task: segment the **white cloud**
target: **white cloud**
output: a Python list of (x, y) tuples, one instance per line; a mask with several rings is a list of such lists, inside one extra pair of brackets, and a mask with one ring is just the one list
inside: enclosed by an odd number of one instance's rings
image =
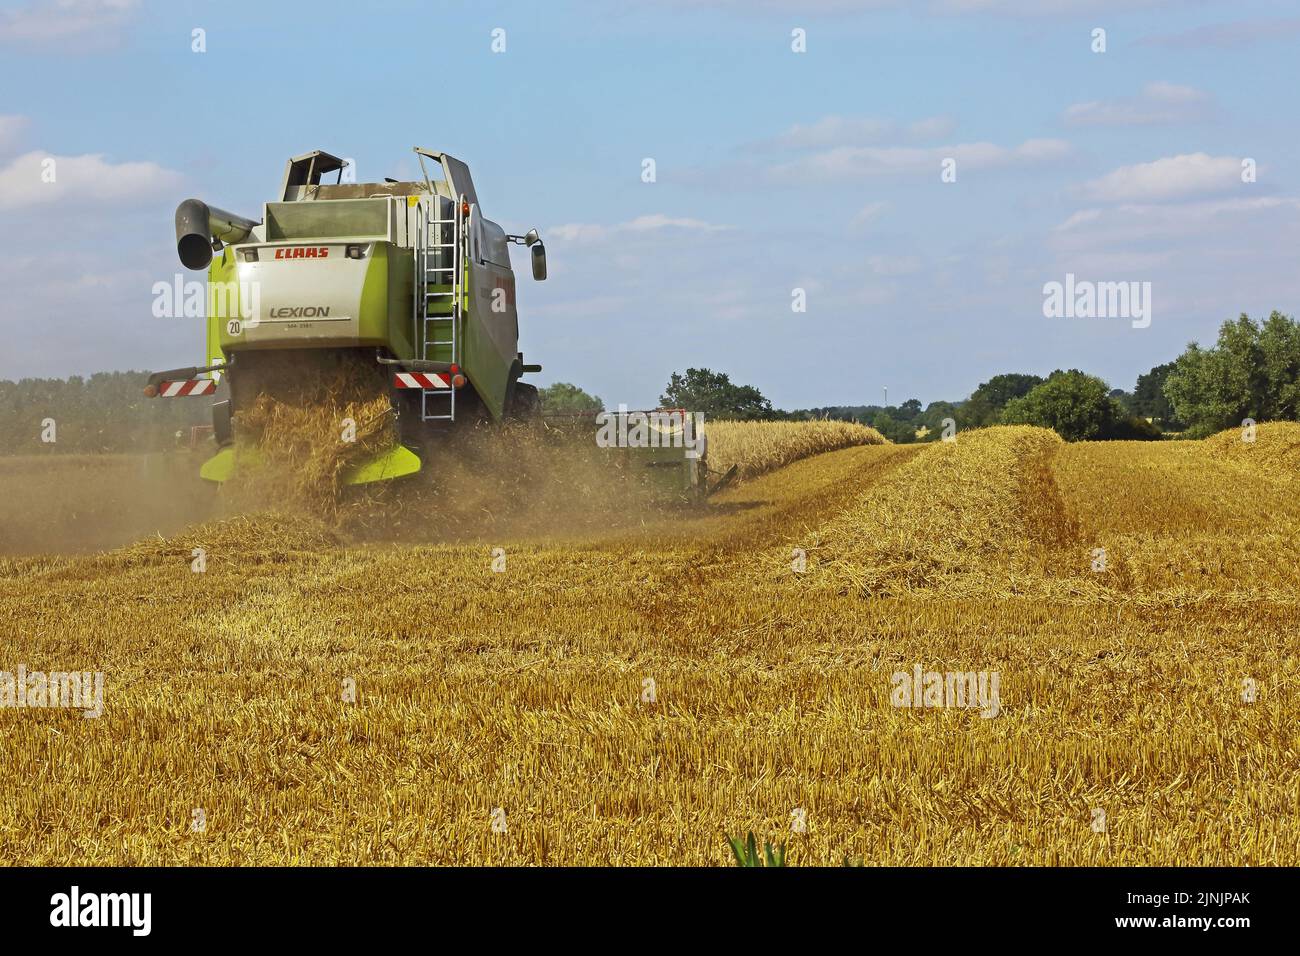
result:
[(657, 0), (660, 4), (679, 9), (721, 10), (747, 14), (761, 13), (765, 14), (846, 15), (910, 6), (919, 7), (919, 12), (934, 15), (954, 15), (1057, 16), (1097, 12), (1107, 9), (1116, 10), (1173, 5), (1181, 0), (933, 0), (905, 4), (903, 0)]
[(1104, 210), (1094, 208), (1076, 211), (1066, 221), (1055, 227), (1057, 232), (1065, 232), (1098, 220)]
[(1155, 8), (1177, 4), (1184, 0), (932, 0), (931, 8), (936, 12), (960, 14), (979, 14), (983, 13), (1022, 16), (1058, 16), (1101, 12), (1107, 9)]
[(908, 125), (907, 134), (910, 139), (920, 142), (936, 140), (940, 140), (952, 134), (956, 126), (955, 122), (950, 116), (936, 116), (918, 120)]
[(76, 156), (59, 156), (40, 151), (33, 151), (19, 156), (0, 168), (0, 208), (11, 209), (34, 206), (70, 199), (107, 203), (156, 198), (159, 193), (175, 190), (183, 181), (180, 174), (151, 162), (130, 162), (115, 164), (105, 161), (101, 153)]
[(1153, 82), (1144, 87), (1139, 96), (1107, 100), (1096, 100), (1073, 104), (1066, 109), (1063, 119), (1068, 126), (1154, 126), (1198, 121), (1207, 118), (1213, 99), (1207, 94), (1192, 87), (1163, 82)]
[(894, 277), (914, 274), (920, 271), (922, 267), (922, 261), (917, 256), (877, 255), (868, 256), (867, 265), (871, 272), (879, 276)]
[(840, 146), (855, 146), (877, 144), (902, 137), (919, 142), (930, 141), (950, 135), (955, 125), (950, 117), (943, 116), (927, 117), (904, 126), (893, 119), (858, 118), (829, 115), (809, 124), (796, 124), (777, 136), (757, 144), (763, 148), (798, 149), (822, 149)]
[[(51, 221), (67, 217), (47, 217), (32, 225), (31, 255), (0, 259), (0, 287), (5, 289), (7, 306), (0, 318), (0, 328), (6, 336), (6, 348), (0, 352), (0, 377), (85, 375), (109, 369), (171, 368), (192, 360), (196, 344), (203, 342), (203, 327), (200, 319), (154, 319), (151, 314), (154, 282), (170, 280), (181, 269), (166, 233), (139, 223), (128, 225), (106, 210), (98, 210), (75, 234)], [(143, 227), (157, 234), (157, 243), (141, 236)], [(101, 238), (111, 230), (115, 242), (105, 243)]]
[(1050, 268), (1059, 276), (1067, 272), (1100, 279), (1137, 278), (1153, 282), (1161, 314), (1174, 322), (1167, 327), (1171, 348), (1180, 348), (1190, 334), (1176, 330), (1191, 315), (1216, 322), (1245, 310), (1276, 307), (1275, 303), (1293, 302), (1300, 291), (1300, 283), (1289, 263), (1300, 236), (1300, 198), (1273, 196), (1205, 199), (1182, 203), (1134, 203), (1084, 209), (1072, 215), (1048, 234), (1045, 246), (1052, 256)]
[(572, 223), (553, 226), (547, 230), (546, 237), (564, 241), (583, 242), (602, 241), (621, 234), (643, 234), (665, 229), (674, 229), (705, 233), (727, 230), (729, 226), (712, 224), (704, 221), (687, 217), (672, 217), (659, 213), (640, 216), (626, 222), (610, 225), (586, 223)]
[(1148, 46), (1158, 46), (1175, 49), (1212, 48), (1224, 49), (1246, 47), (1262, 41), (1288, 38), (1300, 31), (1300, 18), (1279, 18), (1237, 21), (1209, 24), (1174, 33), (1155, 35), (1142, 38), (1138, 43)]
[(1084, 198), (1100, 202), (1162, 201), (1220, 194), (1241, 186), (1241, 160), (1234, 157), (1212, 157), (1202, 152), (1163, 158), (1152, 162), (1121, 167), (1102, 177), (1084, 184), (1078, 191)]
[(662, 5), (679, 9), (722, 10), (743, 13), (830, 15), (848, 14), (897, 7), (903, 0), (658, 0)]
[(886, 174), (922, 172), (938, 177), (942, 161), (950, 158), (956, 160), (958, 181), (965, 170), (1020, 166), (1063, 159), (1071, 153), (1070, 143), (1057, 139), (1031, 139), (1011, 148), (984, 142), (966, 143), (932, 147), (839, 147), (814, 154), (792, 162), (772, 167), (771, 174), (776, 178), (787, 181), (852, 179)]
[(890, 120), (870, 118), (849, 118), (838, 116), (826, 116), (810, 124), (797, 124), (762, 145), (780, 148), (821, 148), (849, 143), (859, 144), (881, 142), (896, 130), (896, 124)]
[(28, 123), (27, 117), (19, 115), (0, 115), (0, 151), (5, 151), (18, 140), (19, 136)]
[(64, 52), (79, 52), (113, 46), (120, 37), (120, 30), (130, 19), (139, 4), (138, 0), (37, 0), (0, 15), (0, 42), (17, 45), (59, 49)]
[(864, 225), (876, 219), (886, 211), (889, 207), (888, 201), (874, 201), (867, 204), (860, 209), (854, 217), (852, 221), (852, 225)]
[(1300, 223), (1300, 199), (1274, 196), (1216, 199), (1179, 204), (1127, 203), (1112, 207), (1084, 209), (1074, 213), (1053, 230), (1053, 240), (1062, 243), (1103, 239), (1106, 243), (1143, 241), (1153, 239), (1174, 239), (1213, 234), (1226, 223), (1264, 214), (1276, 213)]

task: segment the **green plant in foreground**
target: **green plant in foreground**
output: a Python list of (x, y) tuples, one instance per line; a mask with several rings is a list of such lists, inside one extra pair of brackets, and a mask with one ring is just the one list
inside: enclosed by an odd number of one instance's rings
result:
[(727, 835), (727, 840), (739, 867), (782, 867), (786, 866), (785, 845), (774, 846), (766, 840), (763, 845), (763, 856), (759, 856), (754, 833), (750, 831), (745, 841)]

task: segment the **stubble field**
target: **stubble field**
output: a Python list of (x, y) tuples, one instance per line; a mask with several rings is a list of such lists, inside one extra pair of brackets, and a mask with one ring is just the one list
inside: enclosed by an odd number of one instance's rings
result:
[[(97, 670), (106, 673), (104, 716), (54, 709), (0, 709), (0, 860), (12, 864), (728, 864), (724, 834), (749, 831), (787, 845), (791, 865), (888, 864), (1294, 864), (1300, 860), (1300, 544), (1300, 488), (1294, 457), (1300, 426), (1266, 425), (1249, 446), (1233, 433), (1203, 442), (1062, 444), (1050, 431), (1021, 427), (959, 433), (955, 442), (924, 446), (850, 445), (757, 474), (695, 510), (655, 508), (530, 484), (548, 512), (517, 521), (499, 511), (460, 520), (446, 540), (352, 536), (303, 515), (251, 515), (201, 524), (93, 555), (0, 557), (0, 669)], [(1001, 681), (995, 716), (970, 707), (895, 707), (896, 673), (995, 672)], [(192, 571), (194, 549), (205, 551), (206, 571)]]

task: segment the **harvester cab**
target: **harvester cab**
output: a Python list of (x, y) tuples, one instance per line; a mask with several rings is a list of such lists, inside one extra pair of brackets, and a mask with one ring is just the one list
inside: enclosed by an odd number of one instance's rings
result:
[(237, 450), (233, 438), (232, 418), (262, 396), (306, 379), (326, 382), (328, 373), (344, 365), (372, 376), (389, 392), (403, 442), (376, 459), (354, 466), (344, 478), (351, 484), (397, 477), (420, 470), (419, 449), (436, 433), (466, 419), (498, 421), (531, 415), (538, 407), (537, 390), (520, 378), (542, 367), (526, 364), (518, 345), (515, 277), (508, 252), (512, 242), (528, 247), (534, 278), (546, 277), (545, 248), (536, 230), (514, 237), (482, 214), (468, 165), (445, 153), (415, 148), (422, 174), (419, 181), (355, 182), (348, 160), (317, 150), (288, 160), (277, 200), (265, 203), (260, 221), (246, 218), (190, 198), (176, 209), (177, 251), (186, 269), (207, 269), (208, 291), (205, 363), (151, 374), (145, 394), (164, 397), (214, 395), (214, 433), (221, 450), (201, 468), (203, 477), (222, 482), (234, 472)]

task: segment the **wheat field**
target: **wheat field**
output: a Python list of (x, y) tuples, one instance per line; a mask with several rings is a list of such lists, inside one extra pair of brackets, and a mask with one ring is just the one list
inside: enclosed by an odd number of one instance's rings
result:
[(709, 442), (709, 467), (714, 472), (725, 473), (735, 464), (740, 479), (754, 477), (806, 457), (856, 445), (884, 444), (887, 440), (873, 428), (857, 423), (827, 420), (779, 422), (749, 421), (720, 421), (707, 423)]
[[(55, 709), (1, 709), (0, 861), (11, 864), (729, 864), (724, 835), (749, 831), (787, 845), (790, 865), (889, 864), (1295, 864), (1300, 861), (1300, 554), (1300, 485), (1293, 462), (1298, 426), (1263, 425), (1248, 448), (1234, 432), (1202, 442), (1065, 444), (1047, 431), (1019, 426), (970, 432), (924, 447), (853, 443), (753, 476), (694, 509), (658, 509), (571, 490), (564, 521), (513, 525), (496, 510), (444, 541), (358, 540), (307, 515), (256, 514), (199, 524), (94, 555), (0, 557), (0, 669), (99, 670), (107, 676), (102, 717)], [(895, 706), (895, 675), (920, 671), (997, 673), (999, 711)], [(551, 493), (530, 473), (526, 490), (560, 512), (565, 487)], [(724, 455), (724, 437), (711, 431), (711, 457)], [(784, 453), (765, 448), (753, 460), (780, 461)], [(192, 571), (195, 549), (204, 549), (206, 570)]]

